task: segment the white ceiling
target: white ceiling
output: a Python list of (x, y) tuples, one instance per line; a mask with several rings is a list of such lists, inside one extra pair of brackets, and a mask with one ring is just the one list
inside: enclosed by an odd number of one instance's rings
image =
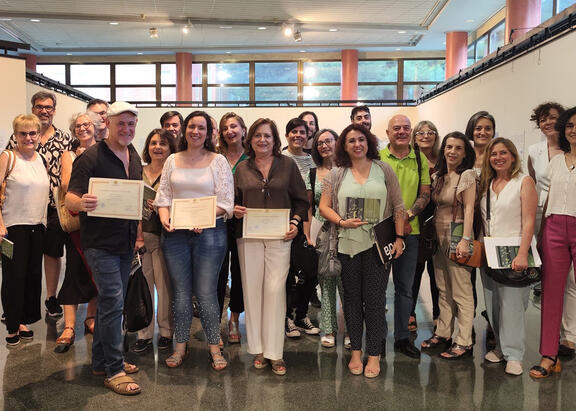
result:
[[(77, 55), (126, 54), (171, 54), (177, 51), (186, 51), (198, 54), (222, 53), (228, 51), (234, 53), (252, 53), (308, 51), (338, 51), (345, 48), (353, 48), (363, 51), (416, 50), (442, 50), (446, 31), (460, 30), (473, 31), (505, 5), (505, 0), (317, 0), (313, 1), (293, 0), (210, 0), (200, 1), (178, 0), (100, 0), (96, 2), (83, 0), (0, 0), (0, 39), (30, 43), (33, 53), (40, 55), (62, 55), (70, 53)], [(299, 24), (303, 39), (299, 43), (283, 35), (280, 27), (283, 22)], [(160, 33), (157, 39), (150, 38), (148, 29), (155, 26)], [(182, 33), (182, 27), (189, 21), (193, 24), (188, 34)]]

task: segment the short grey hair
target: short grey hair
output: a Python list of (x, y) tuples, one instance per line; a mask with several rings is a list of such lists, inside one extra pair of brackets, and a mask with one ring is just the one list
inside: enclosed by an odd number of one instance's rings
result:
[(95, 113), (89, 110), (90, 111), (76, 113), (71, 116), (69, 125), (69, 129), (72, 134), (72, 136), (76, 137), (75, 131), (76, 121), (81, 117), (88, 117), (90, 121), (93, 125), (96, 130), (100, 124), (100, 120), (99, 115)]

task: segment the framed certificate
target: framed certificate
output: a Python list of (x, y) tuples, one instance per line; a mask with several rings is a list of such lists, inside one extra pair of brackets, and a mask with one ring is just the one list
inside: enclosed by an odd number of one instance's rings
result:
[(283, 239), (289, 229), (290, 209), (263, 209), (247, 208), (246, 213), (243, 218), (243, 238), (264, 239)]
[(89, 193), (97, 196), (98, 202), (96, 209), (87, 213), (88, 216), (95, 217), (101, 217), (134, 220), (142, 220), (142, 215), (143, 193), (144, 183), (140, 180), (113, 179), (92, 177), (89, 181)]
[(216, 196), (205, 197), (186, 199), (173, 199), (171, 207), (171, 226), (175, 229), (189, 229), (198, 228), (196, 229), (212, 228), (216, 226)]

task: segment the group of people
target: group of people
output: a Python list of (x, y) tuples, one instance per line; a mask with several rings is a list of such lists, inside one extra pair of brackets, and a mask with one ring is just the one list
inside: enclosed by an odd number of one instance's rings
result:
[[(472, 326), (476, 310), (476, 270), (450, 259), (452, 223), (462, 223), (463, 233), (452, 251), (458, 258), (470, 255), (472, 240), (486, 236), (522, 238), (512, 270), (526, 270), (533, 236), (539, 236), (542, 256), (542, 302), (541, 363), (529, 371), (537, 379), (561, 370), (558, 354), (574, 353), (574, 274), (568, 275), (576, 255), (571, 227), (576, 228), (576, 108), (566, 110), (556, 102), (538, 105), (531, 118), (547, 139), (529, 148), (528, 175), (522, 172), (522, 161), (512, 140), (496, 136), (495, 118), (484, 110), (472, 115), (464, 132), (449, 132), (443, 139), (432, 121), (421, 121), (414, 127), (405, 115), (395, 115), (388, 121), (386, 146), (372, 133), (369, 107), (353, 107), (350, 124), (340, 133), (319, 126), (317, 114), (308, 110), (286, 124), (285, 136), (288, 146), (284, 147), (275, 121), (261, 117), (248, 128), (241, 116), (227, 112), (218, 123), (204, 111), (194, 111), (185, 117), (173, 110), (162, 115), (159, 127), (148, 134), (141, 157), (132, 146), (139, 110), (127, 103), (96, 100), (70, 119), (70, 135), (52, 126), (56, 105), (55, 95), (41, 91), (32, 97), (32, 115), (19, 115), (13, 122), (14, 135), (0, 158), (0, 179), (3, 183), (0, 205), (0, 236), (13, 242), (13, 256), (2, 255), (2, 301), (10, 346), (34, 337), (28, 325), (40, 319), (42, 254), (46, 276), (48, 315), (59, 316), (64, 305), (64, 328), (56, 343), (55, 352), (64, 353), (74, 344), (77, 304), (88, 303), (85, 331), (93, 333), (92, 368), (95, 375), (105, 376), (105, 385), (121, 395), (139, 394), (140, 386), (128, 375), (138, 372), (138, 366), (124, 362), (121, 325), (124, 299), (135, 248), (141, 250), (143, 271), (153, 295), (157, 295), (158, 350), (173, 350), (164, 363), (174, 369), (186, 359), (195, 307), (205, 333), (212, 369), (219, 371), (227, 367), (220, 328), (228, 279), (231, 274), (228, 332), (228, 343), (240, 343), (239, 315), (245, 311), (247, 349), (256, 369), (270, 367), (277, 376), (287, 373), (283, 358), (284, 338), (320, 334), (322, 347), (335, 347), (338, 330), (336, 297), (341, 296), (346, 328), (344, 345), (351, 350), (349, 372), (371, 378), (378, 376), (387, 338), (386, 289), (391, 271), (394, 284), (394, 350), (416, 359), (422, 354), (410, 334), (418, 328), (415, 311), (423, 270), (429, 273), (433, 305), (434, 332), (421, 344), (421, 350), (440, 348), (440, 358), (456, 360), (472, 356), (475, 334)], [(484, 358), (491, 362), (507, 361), (506, 373), (521, 375), (524, 350), (524, 318), (530, 287), (511, 287), (497, 282), (480, 267), (488, 321), (496, 341)], [(91, 177), (142, 180), (156, 191), (156, 198), (143, 205), (150, 213), (141, 221), (89, 216), (98, 206), (98, 198), (88, 190)], [(216, 223), (214, 228), (174, 229), (171, 219), (172, 200), (216, 196)], [(282, 238), (244, 238), (242, 221), (249, 209), (289, 209), (289, 226)], [(319, 227), (326, 232), (340, 267), (335, 275), (318, 275), (313, 265), (294, 261), (296, 238), (314, 247)], [(391, 246), (392, 261), (383, 264), (376, 245), (373, 226), (391, 217), (396, 237)], [(375, 221), (348, 213), (349, 199), (368, 199), (377, 206)], [(154, 322), (139, 332), (133, 351), (143, 353), (153, 346)], [(321, 320), (318, 327), (308, 317), (308, 306), (319, 284), (321, 292)], [(435, 232), (433, 253), (425, 247), (421, 230), (432, 222)], [(55, 296), (64, 246), (67, 252), (65, 277), (59, 295)], [(78, 221), (72, 229), (63, 219)]]

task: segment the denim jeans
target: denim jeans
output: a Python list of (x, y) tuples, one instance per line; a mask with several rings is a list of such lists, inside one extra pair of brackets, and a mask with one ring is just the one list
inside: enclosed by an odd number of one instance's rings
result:
[(106, 371), (107, 376), (110, 377), (124, 370), (122, 321), (124, 304), (133, 253), (128, 253), (119, 255), (115, 255), (105, 250), (93, 248), (88, 248), (83, 251), (88, 264), (92, 272), (94, 280), (98, 290), (98, 300), (92, 349), (92, 369), (98, 371)]
[(217, 295), (217, 288), (219, 272), (227, 249), (227, 238), (225, 222), (221, 219), (217, 219), (215, 228), (205, 229), (199, 234), (186, 230), (179, 230), (162, 233), (162, 246), (173, 289), (173, 300), (175, 335), (176, 343), (188, 342), (190, 335), (190, 328), (193, 316), (192, 301), (192, 295), (196, 295), (201, 322), (209, 345), (215, 345), (219, 343), (220, 335), (220, 311)]
[(418, 257), (418, 235), (407, 235), (405, 241), (405, 249), (402, 255), (397, 259), (392, 261), (393, 280), (395, 289), (394, 306), (394, 336), (396, 341), (409, 338), (408, 324), (413, 304), (412, 293), (412, 289)]

